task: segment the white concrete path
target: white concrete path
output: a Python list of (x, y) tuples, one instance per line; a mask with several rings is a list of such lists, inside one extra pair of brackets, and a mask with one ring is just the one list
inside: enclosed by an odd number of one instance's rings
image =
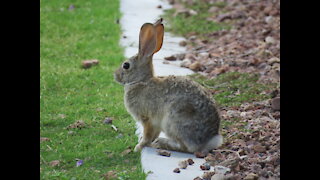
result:
[[(146, 173), (150, 172), (147, 177), (147, 180), (183, 180), (192, 179), (203, 174), (204, 171), (200, 170), (199, 166), (205, 162), (204, 159), (197, 158), (192, 154), (175, 152), (171, 151), (171, 157), (158, 156), (155, 148), (145, 147), (142, 151), (141, 157), (142, 167)], [(153, 23), (158, 19), (163, 12), (163, 9), (167, 9), (171, 7), (166, 1), (156, 0), (121, 0), (120, 8), (122, 15), (120, 22), (122, 27), (123, 35), (127, 38), (121, 38), (120, 44), (125, 48), (125, 55), (127, 58), (135, 55), (138, 51), (138, 38), (140, 29), (143, 24), (147, 22)], [(163, 64), (164, 58), (171, 55), (184, 52), (187, 50), (177, 44), (184, 38), (172, 36), (169, 32), (165, 32), (163, 45), (161, 50), (153, 56), (154, 71), (157, 76), (180, 75), (188, 75), (194, 73), (189, 69), (180, 67), (179, 64), (181, 61), (170, 62), (170, 64)], [(174, 173), (173, 170), (178, 167), (179, 161), (189, 159), (187, 158), (192, 158), (196, 164), (187, 167), (187, 169), (182, 169), (180, 173)], [(144, 128), (137, 122), (137, 134), (140, 138)], [(165, 137), (165, 134), (161, 133), (159, 137)], [(158, 4), (162, 6), (162, 9), (157, 8)]]

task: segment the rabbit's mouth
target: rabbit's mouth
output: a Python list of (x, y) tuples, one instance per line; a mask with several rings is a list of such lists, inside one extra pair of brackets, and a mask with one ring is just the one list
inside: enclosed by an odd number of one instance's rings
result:
[(114, 77), (115, 81), (123, 85), (125, 84), (122, 80), (122, 76), (123, 76), (121, 72), (120, 73), (118, 69), (116, 72), (115, 70)]

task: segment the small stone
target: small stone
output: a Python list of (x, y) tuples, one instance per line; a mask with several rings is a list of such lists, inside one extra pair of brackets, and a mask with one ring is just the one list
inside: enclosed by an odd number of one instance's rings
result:
[(276, 57), (274, 57), (270, 58), (267, 62), (269, 62), (267, 63), (271, 65), (275, 63), (280, 63), (280, 59)]
[(279, 111), (280, 109), (280, 97), (275, 97), (277, 98), (272, 99), (271, 104), (271, 108), (276, 111)]
[(193, 160), (189, 158), (187, 161), (189, 165), (195, 164), (194, 163), (194, 161)]
[(170, 157), (171, 155), (172, 154), (168, 151), (164, 150), (158, 150), (157, 153), (162, 156)]
[(197, 61), (193, 63), (189, 66), (189, 68), (194, 71), (199, 71), (201, 67), (201, 64)]
[(223, 174), (214, 174), (211, 178), (211, 180), (227, 180), (226, 176)]
[(194, 10), (190, 9), (188, 12), (189, 15), (197, 15), (198, 13)]
[(112, 124), (113, 118), (110, 117), (106, 117), (104, 121), (102, 121), (106, 124)]
[(181, 168), (182, 169), (186, 169), (188, 165), (188, 161), (180, 161), (178, 165), (180, 169)]
[(195, 35), (193, 35), (188, 38), (190, 41), (195, 41), (197, 39)]
[(170, 64), (168, 60), (167, 62), (166, 60), (161, 63), (165, 64)]
[(266, 147), (258, 144), (259, 145), (254, 145), (253, 148), (254, 151), (258, 153), (262, 153), (266, 152)]
[(185, 46), (187, 45), (187, 42), (183, 40), (184, 41), (180, 41), (179, 44), (179, 45), (184, 47)]
[(216, 173), (212, 171), (209, 172), (204, 172), (204, 174), (202, 176), (203, 179), (206, 180), (211, 180), (212, 176)]
[(189, 67), (191, 64), (192, 63), (190, 59), (184, 59), (180, 64), (181, 67)]
[(202, 164), (204, 165), (200, 165), (200, 169), (205, 170), (210, 170), (210, 164), (206, 163)]
[(226, 172), (230, 172), (231, 170), (232, 169), (222, 166), (214, 166), (214, 172), (217, 174), (225, 174)]
[(172, 171), (175, 173), (180, 173), (180, 169), (178, 168), (176, 168)]
[(192, 180), (203, 180), (199, 177), (197, 177)]
[(86, 61), (88, 60), (82, 62), (82, 67), (86, 69), (91, 67), (92, 66), (92, 62), (90, 61)]
[(273, 37), (269, 36), (265, 38), (265, 42), (269, 44), (274, 44), (275, 43), (275, 39)]
[(258, 175), (253, 173), (249, 173), (244, 179), (245, 180), (258, 180), (259, 176)]
[(55, 160), (53, 161), (52, 161), (48, 164), (53, 167), (54, 167), (59, 165), (60, 163), (60, 161), (59, 160)]
[(201, 52), (203, 53), (199, 53), (198, 55), (201, 59), (205, 59), (209, 58), (209, 53), (205, 52)]
[(203, 158), (207, 155), (206, 154), (199, 152), (195, 152), (194, 155), (198, 158)]
[(170, 61), (175, 61), (177, 58), (173, 55), (166, 57), (163, 59)]
[(274, 20), (273, 16), (269, 16), (265, 17), (265, 22), (269, 24)]
[(161, 9), (163, 7), (160, 5), (158, 5), (157, 8)]

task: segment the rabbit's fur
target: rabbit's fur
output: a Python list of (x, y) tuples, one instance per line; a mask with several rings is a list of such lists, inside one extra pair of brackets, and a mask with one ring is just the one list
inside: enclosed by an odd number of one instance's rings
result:
[[(207, 91), (197, 83), (185, 77), (167, 76), (169, 77), (155, 77), (153, 69), (152, 60), (153, 54), (160, 50), (162, 44), (164, 29), (161, 18), (154, 24), (146, 23), (141, 27), (139, 39), (139, 53), (123, 63), (122, 67), (116, 70), (115, 75), (115, 80), (124, 85), (124, 89), (125, 93), (124, 98), (125, 106), (134, 119), (142, 123), (144, 129), (143, 136), (140, 141), (135, 147), (135, 151), (139, 151), (145, 146), (149, 145), (153, 147), (177, 151), (188, 152), (192, 153), (197, 152), (202, 152), (206, 153), (222, 144), (222, 137), (219, 133), (220, 117), (214, 102)], [(168, 138), (157, 138), (162, 130)]]

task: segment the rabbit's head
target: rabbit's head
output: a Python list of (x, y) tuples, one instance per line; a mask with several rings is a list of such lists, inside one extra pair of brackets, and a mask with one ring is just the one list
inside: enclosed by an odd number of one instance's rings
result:
[(130, 84), (134, 83), (148, 80), (154, 76), (152, 61), (153, 54), (157, 52), (161, 49), (163, 40), (164, 32), (164, 27), (162, 23), (162, 18), (153, 24), (149, 23), (143, 24), (140, 30), (139, 39), (139, 50), (138, 54), (124, 61), (121, 66), (115, 71), (114, 75), (116, 81), (122, 84)]

